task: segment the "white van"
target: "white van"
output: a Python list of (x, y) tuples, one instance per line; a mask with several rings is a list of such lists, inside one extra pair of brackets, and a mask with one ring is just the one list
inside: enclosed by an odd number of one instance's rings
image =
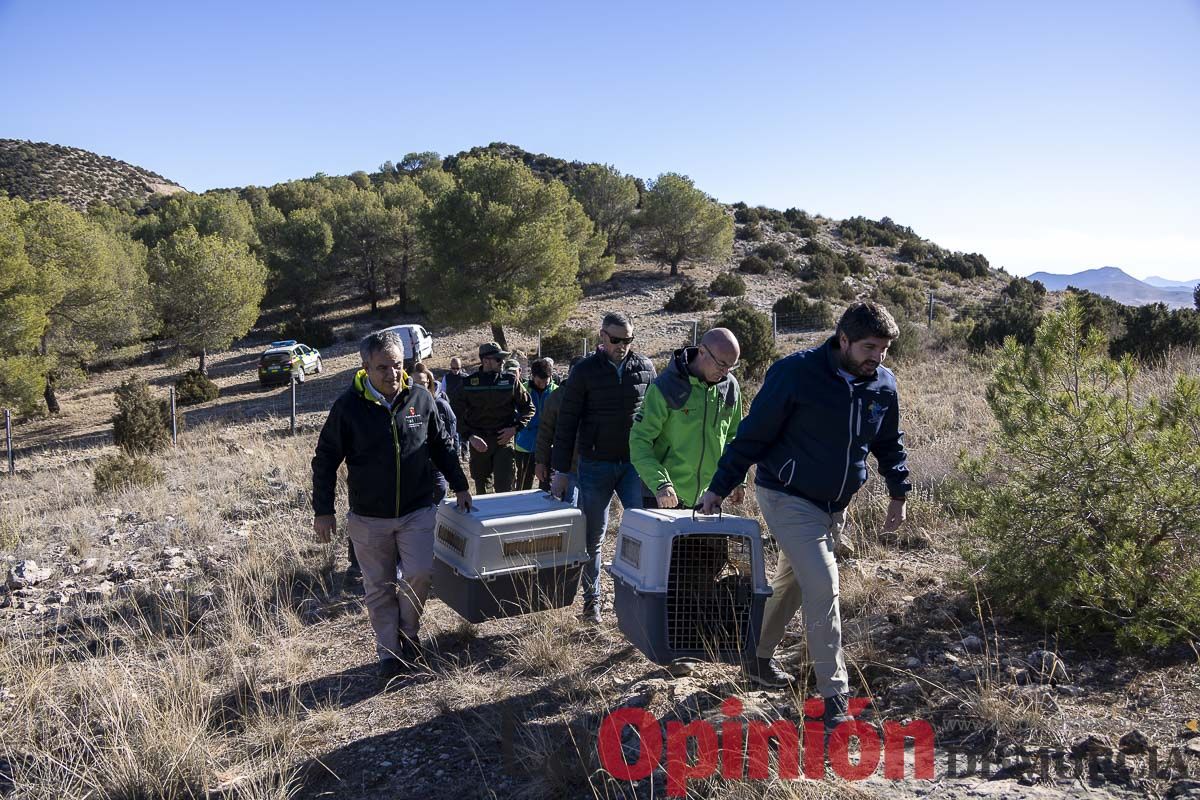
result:
[(410, 369), (416, 363), (424, 360), (432, 356), (433, 337), (421, 326), (414, 324), (399, 324), (382, 330), (398, 333), (403, 343), (405, 368)]

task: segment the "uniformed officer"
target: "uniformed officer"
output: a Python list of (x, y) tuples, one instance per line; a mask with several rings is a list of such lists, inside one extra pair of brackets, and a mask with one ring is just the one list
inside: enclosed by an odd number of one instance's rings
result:
[(455, 394), (451, 395), (451, 405), (457, 417), (460, 435), (470, 443), (470, 472), (478, 494), (512, 491), (515, 479), (515, 455), (513, 440), (517, 432), (529, 424), (535, 413), (534, 404), (518, 379), (500, 368), (508, 354), (495, 342), (489, 342), (479, 347), (480, 369), (466, 378)]

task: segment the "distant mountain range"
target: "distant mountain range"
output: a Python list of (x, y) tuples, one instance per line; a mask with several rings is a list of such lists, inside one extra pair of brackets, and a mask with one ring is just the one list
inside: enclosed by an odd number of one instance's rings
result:
[(1073, 287), (1105, 296), (1126, 305), (1142, 305), (1160, 302), (1172, 308), (1190, 308), (1194, 306), (1193, 290), (1200, 280), (1174, 281), (1153, 277), (1143, 281), (1129, 275), (1119, 268), (1107, 266), (1066, 275), (1043, 272), (1039, 272), (1029, 275), (1027, 279), (1039, 281), (1049, 290), (1058, 291)]

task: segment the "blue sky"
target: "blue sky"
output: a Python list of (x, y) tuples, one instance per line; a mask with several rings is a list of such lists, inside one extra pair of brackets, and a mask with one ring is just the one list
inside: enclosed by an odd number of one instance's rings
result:
[(413, 150), (449, 153), (499, 140), (568, 159), (605, 162), (643, 178), (680, 171), (721, 201), (798, 207), (835, 217), (887, 215), (946, 247), (978, 252), (1015, 274), (1117, 265), (1138, 276), (1200, 279), (1200, 0), (1132, 2), (521, 3), (287, 2), (64, 2), (0, 0), (0, 136), (79, 146), (144, 166), (196, 190), (370, 169)]

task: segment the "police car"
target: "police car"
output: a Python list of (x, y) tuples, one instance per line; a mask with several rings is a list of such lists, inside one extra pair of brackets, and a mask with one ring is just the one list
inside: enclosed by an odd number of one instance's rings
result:
[(258, 376), (261, 385), (265, 387), (273, 384), (288, 383), (294, 378), (299, 382), (304, 382), (308, 373), (322, 373), (323, 367), (320, 352), (294, 340), (273, 341), (260, 357), (258, 368)]

